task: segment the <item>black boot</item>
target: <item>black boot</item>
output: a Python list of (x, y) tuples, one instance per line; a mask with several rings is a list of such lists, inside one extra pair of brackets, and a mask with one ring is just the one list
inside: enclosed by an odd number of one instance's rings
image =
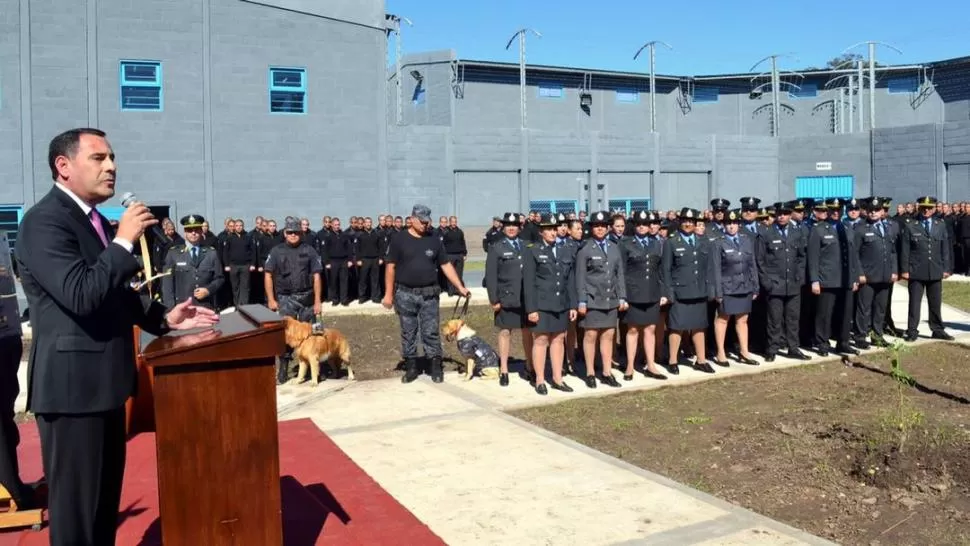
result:
[(410, 383), (417, 379), (420, 376), (421, 372), (416, 358), (406, 358), (405, 373), (402, 377), (402, 383)]
[(442, 383), (444, 379), (443, 372), (442, 362), (442, 358), (440, 357), (432, 357), (431, 362), (431, 375), (433, 383)]
[(292, 351), (288, 351), (277, 358), (276, 367), (276, 381), (277, 385), (284, 385), (289, 379), (289, 372), (288, 374), (290, 360), (292, 359)]

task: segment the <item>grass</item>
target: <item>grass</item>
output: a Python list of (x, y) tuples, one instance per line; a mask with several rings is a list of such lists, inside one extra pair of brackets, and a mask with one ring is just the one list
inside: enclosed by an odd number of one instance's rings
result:
[(943, 302), (946, 304), (961, 310), (970, 311), (970, 283), (953, 281), (953, 282), (943, 282)]
[(484, 271), (485, 267), (485, 260), (466, 260), (464, 267), (464, 271)]

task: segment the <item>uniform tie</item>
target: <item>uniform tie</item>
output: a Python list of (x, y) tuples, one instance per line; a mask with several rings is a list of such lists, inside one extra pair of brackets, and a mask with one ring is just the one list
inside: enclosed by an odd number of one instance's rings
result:
[(197, 262), (198, 260), (198, 248), (194, 246), (191, 249), (191, 255), (193, 262)]
[(928, 218), (927, 220), (924, 220), (923, 225), (924, 223), (924, 227), (928, 233), (931, 229), (931, 222)]

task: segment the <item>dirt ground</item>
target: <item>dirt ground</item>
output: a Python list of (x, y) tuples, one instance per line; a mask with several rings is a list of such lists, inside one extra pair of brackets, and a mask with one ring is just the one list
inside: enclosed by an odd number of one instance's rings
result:
[(825, 538), (852, 545), (905, 544), (970, 544), (970, 351), (959, 345), (934, 344), (902, 353), (902, 367), (915, 381), (915, 386), (906, 386), (891, 377), (888, 353), (872, 355), (853, 368), (834, 362), (696, 384), (573, 401), (516, 412), (517, 416), (609, 454)]

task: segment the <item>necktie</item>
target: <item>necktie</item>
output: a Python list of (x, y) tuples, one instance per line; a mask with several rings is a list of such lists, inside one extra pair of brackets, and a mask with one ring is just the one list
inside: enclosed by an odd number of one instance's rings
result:
[(600, 242), (599, 245), (604, 254), (608, 253), (607, 252), (607, 249), (606, 242), (604, 241), (602, 242)]
[(885, 235), (884, 231), (884, 227), (882, 223), (880, 221), (877, 225), (878, 227), (878, 231), (880, 235), (880, 237), (884, 237)]
[(193, 246), (191, 249), (191, 255), (193, 262), (197, 262), (198, 260), (198, 248)]
[(553, 246), (552, 247), (552, 252), (555, 259), (558, 259), (556, 247), (556, 245), (555, 245)]
[(733, 243), (736, 248), (739, 248), (739, 240), (737, 236), (733, 236), (735, 237), (731, 237), (731, 239)]
[(105, 233), (103, 227), (102, 223), (100, 220), (100, 215), (95, 209), (91, 209), (89, 215), (92, 225), (97, 233), (104, 247), (107, 247), (108, 241)]
[(512, 241), (512, 245), (515, 250), (518, 251), (519, 251), (519, 246), (518, 241)]
[(928, 233), (931, 229), (931, 224), (930, 220), (924, 220), (924, 227)]
[(787, 239), (787, 229), (783, 228), (780, 231), (783, 238), (783, 239)]
[(688, 237), (687, 240), (687, 244), (691, 247), (695, 246), (694, 245), (694, 241), (693, 237)]

